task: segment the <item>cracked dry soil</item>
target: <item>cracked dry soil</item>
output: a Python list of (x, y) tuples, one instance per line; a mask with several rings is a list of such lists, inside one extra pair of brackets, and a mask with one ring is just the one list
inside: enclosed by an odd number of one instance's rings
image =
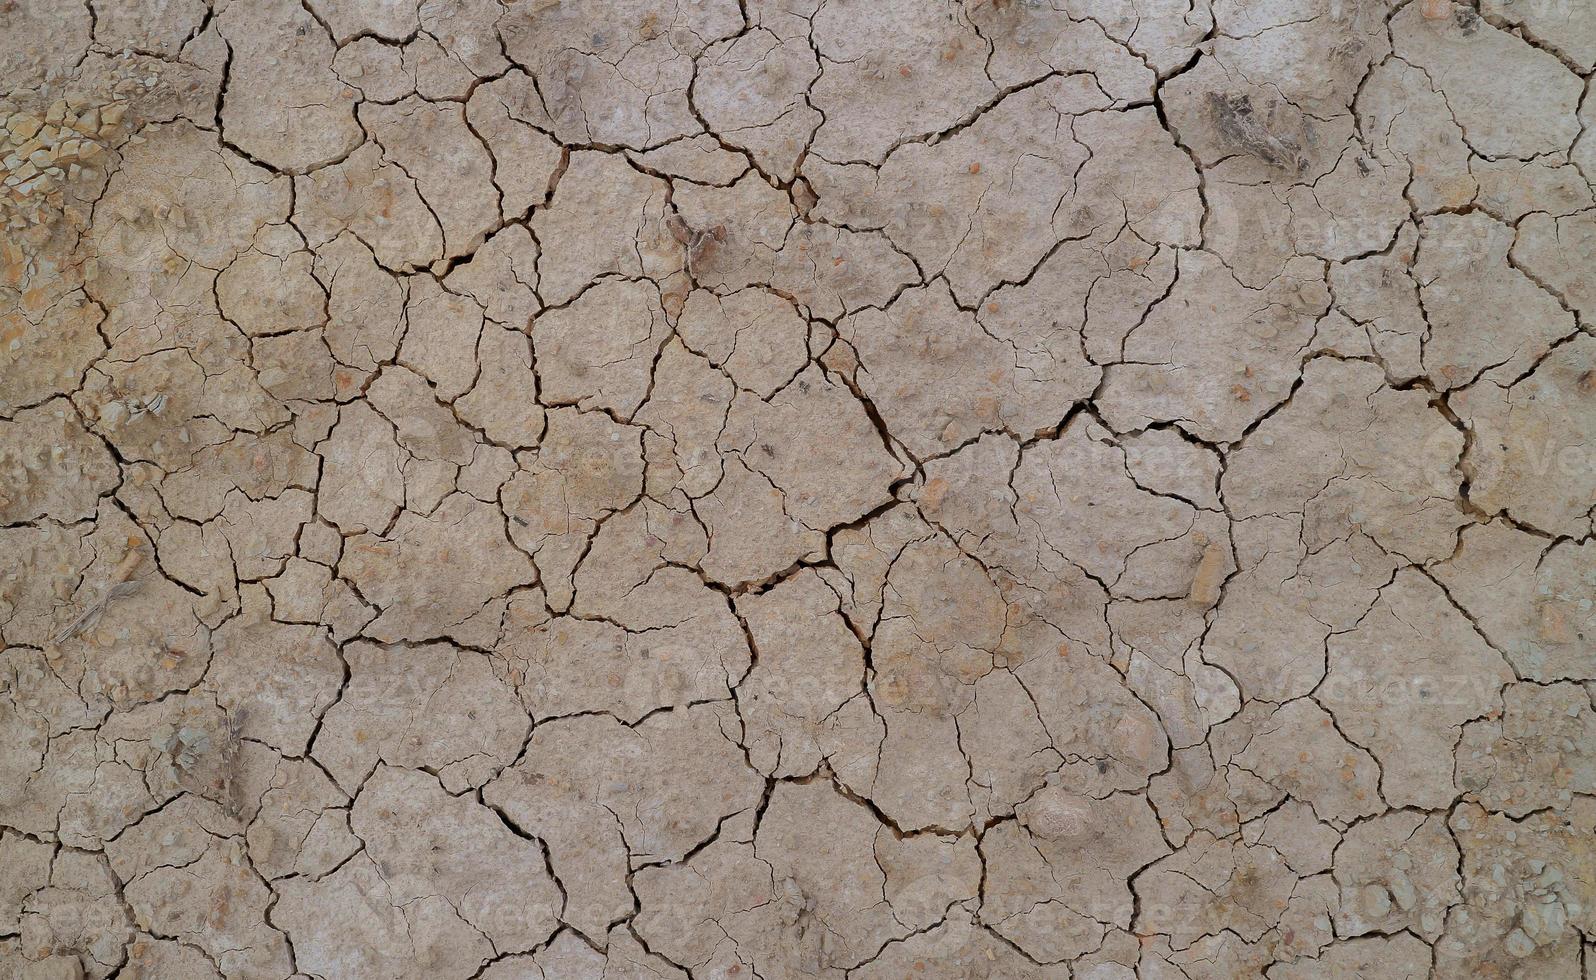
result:
[(846, 980), (1593, 979), (1596, 964), (1596, 8), (1586, 0), (28, 0), (0, 9), (0, 980)]

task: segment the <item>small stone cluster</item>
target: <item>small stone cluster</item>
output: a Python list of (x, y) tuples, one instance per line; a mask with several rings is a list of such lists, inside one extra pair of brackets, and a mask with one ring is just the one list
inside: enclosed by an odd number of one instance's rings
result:
[(43, 221), (63, 206), (65, 183), (83, 178), (85, 169), (102, 167), (107, 147), (115, 143), (120, 135), (129, 104), (119, 101), (98, 105), (82, 97), (55, 99), (41, 114), (0, 103), (0, 117), (4, 117), (4, 129), (0, 144), (0, 208), (5, 211), (7, 228), (18, 229), (26, 224)]

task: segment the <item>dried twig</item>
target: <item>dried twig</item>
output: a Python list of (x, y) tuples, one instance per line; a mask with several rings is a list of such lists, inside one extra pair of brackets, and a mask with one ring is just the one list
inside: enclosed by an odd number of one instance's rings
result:
[(136, 541), (131, 544), (128, 552), (111, 573), (109, 586), (101, 597), (86, 608), (73, 620), (54, 635), (54, 642), (59, 644), (84, 631), (92, 628), (98, 621), (110, 603), (117, 599), (138, 592), (142, 581), (130, 578), (145, 556), (143, 551)]

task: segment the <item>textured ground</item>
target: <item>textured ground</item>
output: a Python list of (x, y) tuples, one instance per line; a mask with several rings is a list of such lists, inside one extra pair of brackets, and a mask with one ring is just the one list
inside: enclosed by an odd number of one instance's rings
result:
[(172, 0), (5, 0), (0, 23), (0, 719), (0, 979), (491, 980), (1462, 978), (1596, 978), (1596, 354), (1596, 8), (1582, 0)]

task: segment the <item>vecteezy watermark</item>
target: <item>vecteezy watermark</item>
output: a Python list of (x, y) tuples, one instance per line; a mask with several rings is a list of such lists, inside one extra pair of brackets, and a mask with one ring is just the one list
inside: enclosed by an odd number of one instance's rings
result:
[(1314, 692), (1314, 698), (1333, 713), (1337, 708), (1406, 707), (1420, 709), (1449, 707), (1470, 709), (1494, 703), (1500, 694), (1502, 679), (1494, 674), (1479, 672), (1443, 673), (1439, 672), (1407, 673), (1397, 670), (1393, 661), (1388, 660), (1377, 670), (1339, 665), (1332, 654), (1330, 670)]

